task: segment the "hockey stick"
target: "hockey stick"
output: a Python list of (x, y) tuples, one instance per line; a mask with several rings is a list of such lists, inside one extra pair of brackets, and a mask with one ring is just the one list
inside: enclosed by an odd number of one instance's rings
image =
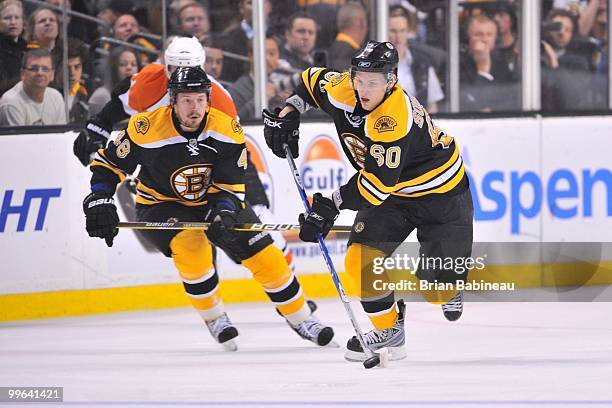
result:
[[(203, 230), (207, 230), (211, 224), (203, 222), (120, 222), (116, 228), (143, 230), (186, 230), (190, 229)], [(300, 229), (299, 224), (294, 224), (248, 223), (243, 224), (236, 224), (232, 229), (236, 231), (251, 231), (255, 232), (276, 231), (295, 231)], [(349, 233), (353, 227), (349, 226), (334, 226), (330, 231), (341, 233)]]
[[(366, 354), (367, 358), (363, 363), (364, 367), (367, 369), (374, 367), (380, 364), (380, 357), (372, 352), (366, 345), (361, 329), (354, 315), (348, 298), (341, 283), (321, 234), (317, 233), (317, 239), (318, 243), (337, 291), (343, 304), (362, 348)], [(284, 144), (283, 147), (297, 188), (307, 213), (311, 210), (305, 190), (302, 183), (300, 173), (296, 166), (289, 148), (287, 144)]]

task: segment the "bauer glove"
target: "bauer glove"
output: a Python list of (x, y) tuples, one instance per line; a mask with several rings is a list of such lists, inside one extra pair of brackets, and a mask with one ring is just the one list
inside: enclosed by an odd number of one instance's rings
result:
[(107, 246), (112, 247), (114, 237), (118, 234), (117, 226), (119, 222), (117, 211), (113, 198), (109, 194), (98, 192), (93, 192), (84, 199), (83, 208), (86, 218), (86, 229), (90, 237), (97, 237), (105, 239)]
[(73, 144), (73, 153), (85, 167), (91, 162), (91, 154), (96, 152), (99, 148), (104, 148), (107, 142), (108, 132), (103, 129), (91, 122), (87, 124), (87, 129), (81, 130)]

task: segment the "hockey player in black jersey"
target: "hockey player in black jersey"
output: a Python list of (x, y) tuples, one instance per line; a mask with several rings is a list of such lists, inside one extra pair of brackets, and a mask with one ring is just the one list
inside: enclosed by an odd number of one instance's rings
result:
[(214, 338), (231, 349), (235, 349), (234, 338), (239, 334), (227, 316), (218, 289), (219, 278), (214, 269), (210, 241), (247, 267), (292, 328), (303, 338), (319, 345), (329, 344), (334, 331), (320, 323), (306, 304), (300, 284), (288, 266), (281, 250), (273, 245), (271, 237), (265, 233), (236, 232), (232, 228), (235, 223), (259, 222), (255, 214), (245, 200), (244, 174), (247, 167), (247, 152), (242, 128), (236, 119), (221, 110), (209, 105), (211, 83), (202, 67), (181, 67), (173, 73), (168, 84), (170, 105), (132, 116), (127, 127), (104, 149), (99, 150), (92, 163), (91, 193), (85, 199), (83, 205), (86, 218), (86, 228), (90, 236), (103, 238), (110, 247), (117, 232), (118, 217), (113, 198), (117, 184), (140, 165), (136, 201), (137, 218), (141, 221), (162, 222), (170, 220), (212, 222), (205, 234), (202, 230), (146, 230), (147, 237), (160, 252), (173, 259), (192, 304), (202, 317)]
[[(345, 268), (360, 291), (363, 308), (376, 328), (365, 334), (366, 343), (373, 350), (388, 346), (391, 360), (405, 357), (404, 340), (404, 305), (402, 301), (395, 303), (394, 291), (378, 292), (374, 295), (364, 287), (372, 273), (373, 258), (389, 256), (416, 227), (421, 255), (428, 257), (467, 257), (471, 255), (473, 210), (468, 180), (458, 146), (454, 138), (435, 125), (427, 112), (416, 99), (401, 89), (397, 82), (398, 53), (391, 43), (370, 41), (352, 57), (350, 72), (340, 72), (318, 67), (309, 68), (302, 73), (302, 81), (287, 100), (285, 108), (274, 113), (264, 110), (264, 134), (268, 145), (277, 156), (285, 157), (284, 144), (288, 145), (294, 158), (298, 156), (299, 116), (311, 108), (320, 108), (333, 118), (343, 150), (358, 173), (329, 197), (314, 193), (311, 213), (299, 215), (302, 241), (315, 242), (318, 232), (324, 236), (328, 233), (340, 211), (346, 209), (357, 211), (345, 259)], [(417, 278), (431, 282), (454, 283), (467, 277), (451, 271), (430, 267), (417, 270)], [(441, 305), (447, 320), (458, 320), (463, 308), (461, 292), (452, 291), (442, 298), (434, 297)], [(366, 355), (354, 336), (348, 341), (346, 358), (350, 360), (364, 360)]]

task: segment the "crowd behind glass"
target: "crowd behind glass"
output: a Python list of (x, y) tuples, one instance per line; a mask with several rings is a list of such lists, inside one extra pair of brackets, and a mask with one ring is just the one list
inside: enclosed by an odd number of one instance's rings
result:
[[(70, 10), (98, 18), (101, 23), (97, 24), (73, 14), (65, 21), (61, 12), (62, 0), (31, 1), (5, 0), (0, 2), (0, 126), (71, 124), (82, 124), (109, 101), (114, 86), (146, 65), (160, 61), (162, 54), (162, 11), (158, 0), (66, 0)], [(270, 107), (281, 106), (305, 68), (315, 65), (347, 70), (351, 55), (376, 32), (371, 19), (375, 6), (374, 0), (263, 0), (266, 26), (265, 53), (267, 84), (264, 91)], [(543, 112), (566, 112), (607, 110), (608, 84), (607, 0), (541, 0), (541, 104)], [(461, 112), (516, 112), (521, 110), (520, 0), (460, 1), (458, 20), (461, 28), (459, 62), (459, 106)], [(222, 83), (231, 94), (243, 120), (255, 118), (255, 82), (253, 78), (253, 43), (252, 0), (168, 0), (166, 45), (174, 36), (196, 36), (206, 50), (206, 71)], [(389, 0), (388, 38), (399, 50), (399, 83), (433, 113), (449, 112), (447, 0)], [(49, 111), (39, 123), (27, 123), (27, 113), (16, 108), (16, 100), (27, 101), (29, 109), (45, 109)], [(63, 59), (62, 24), (67, 24), (67, 61)], [(63, 64), (67, 66), (68, 90), (64, 93)], [(69, 117), (65, 118), (64, 97), (68, 94)]]

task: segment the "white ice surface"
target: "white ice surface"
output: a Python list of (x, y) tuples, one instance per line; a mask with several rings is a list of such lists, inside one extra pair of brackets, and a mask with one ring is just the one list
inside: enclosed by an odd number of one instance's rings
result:
[[(318, 348), (298, 338), (267, 303), (228, 305), (228, 313), (240, 331), (238, 353), (225, 352), (214, 342), (194, 311), (188, 308), (32, 321), (0, 324), (0, 386), (64, 386), (64, 405), (77, 406), (389, 406), (465, 407), (600, 406), (612, 405), (612, 324), (610, 303), (558, 303), (468, 303), (462, 319), (454, 323), (445, 321), (438, 306), (419, 303), (407, 303), (407, 359), (390, 363), (388, 368), (365, 370), (360, 364), (345, 362), (342, 348)], [(343, 346), (353, 331), (338, 299), (318, 300), (320, 319), (335, 328), (337, 341)], [(357, 302), (352, 305), (365, 330), (368, 326)]]

